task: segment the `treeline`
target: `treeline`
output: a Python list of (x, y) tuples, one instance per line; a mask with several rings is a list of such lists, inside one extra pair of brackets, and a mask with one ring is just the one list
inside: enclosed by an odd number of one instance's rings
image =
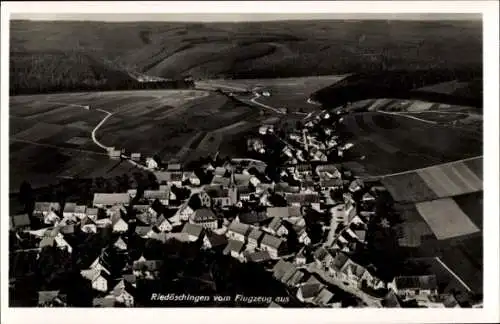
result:
[(106, 66), (88, 55), (76, 52), (72, 53), (52, 52), (35, 53), (23, 52), (12, 52), (10, 60), (10, 95), (83, 91), (101, 91), (124, 90), (153, 89), (174, 89), (194, 87), (194, 82), (188, 79), (184, 79), (148, 82), (140, 82), (131, 77), (128, 73), (112, 67)]

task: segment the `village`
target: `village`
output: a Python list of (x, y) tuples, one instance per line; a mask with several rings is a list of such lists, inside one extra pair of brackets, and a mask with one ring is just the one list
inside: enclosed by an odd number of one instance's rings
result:
[[(173, 240), (182, 244), (197, 244), (200, 250), (211, 251), (232, 257), (240, 263), (259, 264), (284, 286), (291, 296), (308, 307), (345, 307), (336, 296), (338, 290), (351, 295), (364, 307), (461, 307), (453, 295), (440, 293), (435, 275), (394, 276), (390, 277), (382, 275), (377, 263), (366, 257), (370, 234), (391, 226), (390, 218), (383, 214), (390, 206), (390, 197), (383, 186), (362, 181), (349, 170), (337, 163), (353, 145), (336, 133), (337, 126), (342, 123), (344, 111), (338, 110), (334, 113), (324, 111), (307, 119), (300, 127), (286, 133), (276, 131), (272, 125), (263, 125), (248, 148), (260, 154), (279, 151), (279, 165), (243, 158), (213, 159), (202, 164), (195, 170), (186, 170), (178, 160), (163, 164), (153, 158), (144, 158), (138, 153), (132, 153), (129, 160), (153, 174), (157, 182), (157, 188), (130, 188), (124, 192), (95, 192), (91, 203), (85, 205), (70, 201), (35, 201), (32, 215), (25, 214), (10, 216), (11, 233), (17, 240), (32, 242), (25, 250), (40, 251), (45, 248), (57, 248), (72, 254), (74, 235), (95, 236), (107, 235), (112, 241), (88, 264), (82, 265), (80, 276), (89, 282), (95, 294), (92, 305), (96, 307), (123, 306), (136, 307), (134, 292), (141, 281), (156, 282), (164, 260), (150, 258), (139, 252), (130, 252), (132, 242), (138, 238), (163, 244)], [(66, 306), (65, 297), (58, 290), (38, 291), (38, 306)], [(109, 259), (111, 254), (119, 256), (127, 262), (117, 270)], [(288, 307), (277, 298), (268, 307)], [(110, 157), (120, 159), (121, 151), (111, 150)], [(278, 148), (269, 146), (278, 141)]]

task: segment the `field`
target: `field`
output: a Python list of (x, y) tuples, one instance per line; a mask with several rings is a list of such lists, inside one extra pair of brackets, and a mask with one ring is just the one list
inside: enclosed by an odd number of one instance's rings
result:
[[(481, 21), (472, 22), (462, 21), (431, 22), (401, 21), (292, 21), (240, 23), (174, 23), (136, 22), (124, 23), (78, 22), (12, 21), (10, 26), (11, 62), (11, 84), (21, 87), (40, 85), (42, 89), (54, 85), (70, 88), (78, 84), (106, 82), (119, 82), (128, 78), (130, 74), (139, 73), (168, 78), (178, 78), (190, 74), (196, 79), (235, 78), (268, 78), (328, 75), (373, 71), (378, 71), (382, 68), (416, 70), (440, 67), (451, 69), (481, 65), (482, 55), (482, 38)], [(70, 79), (71, 83), (58, 82)]]
[(476, 156), (482, 155), (482, 137), (476, 133), (460, 129), (427, 123), (402, 116), (375, 112), (348, 114), (344, 119), (340, 130), (345, 134), (354, 145), (350, 152), (350, 160), (356, 161), (362, 167), (357, 170), (359, 176), (374, 176), (405, 171)]
[[(25, 96), (14, 96), (10, 98), (10, 190), (17, 190), (22, 180), (29, 180), (35, 186), (49, 184), (57, 181), (59, 177), (112, 176), (130, 171), (131, 165), (109, 160), (105, 151), (95, 144), (90, 135), (95, 126), (106, 116), (105, 110), (113, 114), (96, 132), (97, 139), (106, 146), (124, 149), (128, 152), (140, 152), (144, 156), (158, 155), (165, 160), (175, 156), (187, 160), (199, 157), (203, 154), (213, 154), (217, 152), (221, 143), (230, 140), (232, 136), (259, 125), (259, 120), (267, 118), (266, 114), (259, 114), (259, 110), (236, 104), (223, 95), (195, 90), (159, 90), (153, 91), (79, 93)], [(92, 109), (86, 110), (81, 105), (89, 105)]]
[(475, 192), (482, 191), (482, 157), (467, 160), (434, 166), (426, 168), (383, 177), (381, 181), (397, 202), (416, 202), (461, 195)]
[[(255, 88), (261, 89), (261, 91), (267, 91), (271, 94), (269, 97), (261, 96), (256, 100), (261, 103), (277, 108), (285, 107), (289, 109), (289, 112), (299, 112), (308, 113), (317, 110), (317, 106), (307, 103), (309, 96), (318, 90), (339, 81), (345, 77), (341, 75), (332, 75), (330, 76), (320, 76), (292, 78), (264, 79), (244, 79), (222, 80), (207, 80), (195, 82), (197, 87), (215, 89), (219, 88), (225, 91), (234, 91), (251, 90)], [(255, 96), (247, 96), (249, 100)]]

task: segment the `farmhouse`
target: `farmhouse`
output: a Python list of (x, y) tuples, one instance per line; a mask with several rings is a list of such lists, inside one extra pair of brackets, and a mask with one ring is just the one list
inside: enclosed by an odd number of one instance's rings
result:
[(242, 242), (245, 242), (247, 236), (250, 232), (252, 228), (248, 225), (243, 223), (237, 222), (235, 219), (229, 226), (226, 234), (228, 238), (234, 240), (238, 240)]
[(244, 243), (238, 240), (229, 240), (227, 245), (223, 252), (223, 253), (227, 255), (231, 255), (233, 257), (238, 259), (242, 259), (243, 256), (242, 253), (244, 250)]
[(99, 208), (107, 208), (118, 205), (123, 205), (127, 206), (128, 205), (130, 200), (130, 196), (126, 193), (95, 193), (94, 195), (93, 206)]
[(135, 162), (140, 162), (141, 160), (141, 153), (132, 153), (131, 156), (131, 160)]
[(395, 277), (393, 281), (387, 286), (392, 289), (396, 294), (396, 295), (404, 300), (409, 299), (424, 299), (438, 295), (437, 294), (437, 281), (435, 275), (425, 275), (421, 276), (403, 276)]
[(121, 158), (121, 154), (122, 154), (121, 150), (117, 150), (113, 148), (112, 148), (108, 150), (108, 154), (110, 158), (116, 160)]
[(157, 190), (145, 190), (143, 195), (144, 199), (148, 200), (151, 203), (156, 200), (158, 199), (163, 205), (168, 206), (169, 204), (170, 192), (169, 190), (165, 191)]
[(250, 232), (247, 237), (248, 239), (247, 249), (252, 250), (253, 250), (260, 246), (259, 245), (262, 237), (263, 237), (264, 233), (258, 228), (256, 227), (252, 227)]
[(218, 223), (216, 215), (209, 209), (207, 208), (202, 208), (197, 210), (193, 213), (189, 219), (190, 223), (199, 225), (204, 228), (211, 229), (215, 229), (218, 227)]
[(267, 234), (265, 234), (262, 239), (261, 244), (261, 248), (264, 250), (268, 251), (272, 258), (278, 258), (278, 256), (282, 254), (283, 250), (285, 249), (285, 245), (286, 241), (278, 237)]
[(35, 202), (35, 204), (33, 212), (34, 216), (41, 217), (47, 216), (50, 212), (54, 212), (58, 213), (61, 209), (60, 203), (56, 202)]
[(281, 217), (274, 217), (268, 225), (264, 227), (265, 230), (270, 233), (277, 236), (284, 236), (288, 234), (288, 231), (284, 224)]

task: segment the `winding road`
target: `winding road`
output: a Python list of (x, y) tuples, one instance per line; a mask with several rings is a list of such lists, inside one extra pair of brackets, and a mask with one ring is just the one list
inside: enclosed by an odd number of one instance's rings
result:
[(92, 131), (91, 136), (94, 143), (103, 149), (108, 151), (109, 150), (113, 148), (111, 147), (107, 147), (97, 140), (96, 135), (97, 130), (114, 114), (110, 112), (105, 110), (99, 109), (94, 109), (96, 110), (105, 113), (106, 115), (95, 127)]

